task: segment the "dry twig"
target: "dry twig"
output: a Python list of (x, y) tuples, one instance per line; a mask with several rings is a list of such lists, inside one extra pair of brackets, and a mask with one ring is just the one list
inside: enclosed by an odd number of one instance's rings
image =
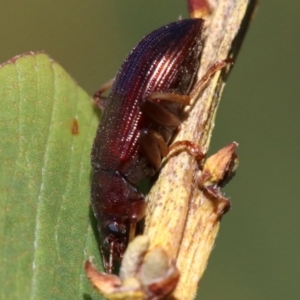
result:
[[(152, 245), (160, 245), (167, 250), (170, 256), (176, 260), (176, 264), (180, 272), (180, 280), (174, 294), (175, 299), (193, 299), (196, 294), (198, 285), (204, 271), (219, 228), (220, 215), (209, 195), (198, 187), (199, 169), (194, 159), (187, 152), (183, 152), (178, 155), (169, 158), (161, 171), (160, 176), (148, 195), (148, 208), (146, 216), (146, 233), (149, 237)], [(205, 15), (206, 27), (204, 35), (205, 42), (198, 77), (201, 78), (208, 68), (217, 61), (229, 57), (235, 59), (254, 10), (256, 1), (238, 0), (214, 1), (213, 13)], [(207, 152), (215, 120), (216, 112), (225, 83), (225, 78), (228, 73), (228, 70), (216, 74), (195, 102), (175, 141), (188, 140), (199, 144), (203, 152)], [(220, 205), (225, 205), (221, 201)]]

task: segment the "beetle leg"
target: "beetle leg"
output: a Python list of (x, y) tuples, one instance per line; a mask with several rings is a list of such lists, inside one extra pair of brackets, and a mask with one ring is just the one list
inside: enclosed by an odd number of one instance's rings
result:
[(154, 100), (164, 100), (177, 103), (185, 106), (190, 105), (191, 99), (199, 93), (205, 86), (210, 80), (215, 73), (225, 67), (230, 63), (232, 63), (232, 59), (227, 59), (218, 61), (210, 67), (203, 77), (197, 82), (195, 86), (189, 94), (190, 95), (185, 95), (173, 93), (155, 92), (147, 96), (146, 100), (142, 103), (141, 108), (142, 112), (146, 114), (155, 122), (161, 125), (166, 126), (173, 126), (177, 127), (180, 125), (180, 121), (178, 118), (157, 102)]
[(168, 148), (170, 154), (171, 151), (181, 151), (181, 149), (187, 150), (195, 159), (198, 163), (200, 165), (205, 157), (205, 155), (201, 150), (200, 146), (193, 142), (186, 140), (182, 141), (178, 141), (173, 144)]
[(187, 95), (178, 94), (172, 93), (154, 92), (147, 97), (147, 100), (151, 101), (156, 100), (164, 100), (178, 103), (179, 104), (186, 106), (190, 104), (191, 97)]
[(168, 147), (164, 139), (161, 135), (161, 134), (155, 131), (149, 130), (151, 131), (146, 131), (141, 134), (139, 141), (141, 147), (144, 154), (148, 159), (155, 169), (157, 170), (160, 168), (161, 164), (161, 156), (165, 156), (169, 153)]
[(201, 79), (197, 82), (195, 86), (189, 94), (190, 95), (185, 95), (173, 93), (154, 92), (147, 97), (148, 102), (149, 101), (160, 100), (164, 100), (174, 102), (185, 106), (190, 105), (190, 103), (191, 99), (199, 93), (205, 86), (210, 80), (215, 73), (220, 70), (227, 66), (228, 64), (232, 64), (232, 59), (227, 59), (218, 61), (212, 65)]
[(189, 95), (190, 95), (191, 98), (195, 97), (196, 95), (200, 93), (200, 92), (206, 85), (211, 79), (216, 72), (224, 68), (229, 64), (233, 64), (233, 60), (231, 58), (227, 58), (227, 59), (218, 61), (211, 66), (210, 67), (200, 80), (198, 81), (192, 90)]
[(132, 203), (131, 202), (130, 213), (130, 219), (129, 238), (129, 243), (137, 234), (137, 226), (138, 222), (142, 220), (144, 218), (146, 210), (146, 206), (145, 199), (143, 198), (139, 200)]
[(161, 134), (155, 131), (150, 130), (142, 134), (140, 138), (140, 144), (144, 154), (146, 155), (148, 159), (157, 171), (161, 165), (161, 156), (165, 157), (171, 152), (176, 151), (187, 150), (196, 160), (200, 164), (205, 156), (198, 145), (190, 141), (185, 140), (183, 141), (178, 141), (169, 147)]
[(147, 99), (141, 104), (141, 111), (148, 116), (151, 120), (160, 125), (165, 126), (169, 126), (178, 127), (181, 123), (179, 119), (174, 114), (167, 110), (164, 106), (160, 105), (160, 103), (153, 102)]
[(95, 106), (96, 106), (103, 112), (104, 109), (106, 105), (108, 98), (101, 95), (104, 93), (104, 92), (111, 88), (112, 85), (114, 81), (114, 77), (113, 79), (111, 79), (102, 85), (98, 91), (93, 95), (93, 102)]

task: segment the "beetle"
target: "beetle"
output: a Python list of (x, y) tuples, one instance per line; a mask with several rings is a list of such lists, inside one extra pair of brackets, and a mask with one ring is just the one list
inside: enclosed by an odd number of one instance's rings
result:
[(130, 53), (123, 63), (114, 80), (108, 98), (104, 99), (101, 94), (109, 85), (103, 87), (94, 96), (95, 102), (100, 107), (105, 104), (102, 119), (97, 130), (92, 149), (91, 158), (92, 170), (91, 205), (98, 223), (101, 242), (101, 251), (106, 272), (111, 273), (115, 266), (119, 264), (128, 243), (137, 233), (139, 222), (144, 218), (146, 205), (144, 195), (138, 191), (137, 185), (144, 179), (153, 177), (160, 168), (162, 157), (166, 156), (170, 150), (178, 146), (185, 146), (198, 157), (203, 158), (201, 151), (192, 142), (186, 141), (178, 142), (171, 147), (167, 147), (180, 124), (180, 115), (184, 106), (190, 104), (190, 100), (205, 84), (215, 72), (225, 66), (227, 62), (221, 61), (212, 66), (201, 80), (195, 84), (202, 47), (201, 37), (204, 23), (203, 19), (187, 19), (171, 23), (154, 31), (142, 39)]

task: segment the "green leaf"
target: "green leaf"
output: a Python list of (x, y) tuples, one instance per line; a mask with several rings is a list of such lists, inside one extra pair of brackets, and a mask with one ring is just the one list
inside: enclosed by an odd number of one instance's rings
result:
[[(95, 237), (97, 233), (91, 226), (92, 215), (89, 207), (90, 174), (90, 151), (98, 120), (89, 97), (60, 66), (44, 54), (29, 53), (14, 58), (0, 66), (0, 163), (0, 248), (2, 252), (0, 267), (1, 299), (32, 299), (101, 299), (88, 283), (83, 270), (83, 263), (91, 255), (96, 258), (96, 265), (100, 265), (99, 252)], [(78, 134), (72, 131), (75, 118), (78, 122)]]

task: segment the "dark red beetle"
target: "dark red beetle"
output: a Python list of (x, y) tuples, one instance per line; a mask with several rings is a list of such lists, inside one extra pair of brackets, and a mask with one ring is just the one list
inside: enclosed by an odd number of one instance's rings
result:
[[(99, 226), (105, 270), (110, 273), (114, 265), (119, 263), (129, 241), (136, 235), (137, 224), (145, 215), (145, 203), (144, 196), (137, 190), (137, 186), (142, 180), (153, 176), (160, 168), (162, 157), (168, 154), (170, 149), (167, 145), (172, 137), (174, 132), (180, 124), (180, 115), (184, 104), (188, 106), (192, 94), (197, 92), (208, 81), (212, 74), (224, 66), (226, 62), (216, 63), (192, 90), (199, 64), (199, 57), (202, 49), (201, 36), (203, 25), (203, 19), (188, 19), (175, 22), (155, 30), (140, 41), (125, 60), (116, 77), (107, 100), (100, 124), (97, 131), (92, 150), (91, 160), (93, 171), (91, 195), (92, 207)], [(103, 87), (95, 96), (95, 101), (99, 103), (102, 99), (101, 94), (107, 87)], [(182, 143), (193, 150), (193, 144), (188, 142)]]

